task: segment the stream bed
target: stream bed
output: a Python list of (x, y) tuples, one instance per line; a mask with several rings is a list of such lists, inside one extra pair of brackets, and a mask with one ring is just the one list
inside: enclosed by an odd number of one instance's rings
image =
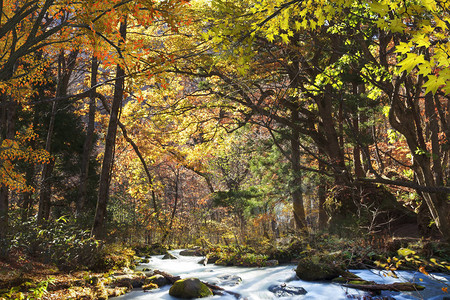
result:
[[(254, 268), (248, 267), (227, 267), (210, 264), (205, 266), (198, 263), (203, 257), (179, 256), (180, 250), (169, 251), (179, 259), (163, 260), (161, 255), (151, 257), (149, 263), (139, 265), (137, 269), (159, 270), (183, 278), (194, 277), (222, 287), (226, 290), (240, 294), (243, 299), (253, 300), (264, 299), (356, 299), (394, 299), (398, 300), (411, 299), (450, 300), (450, 294), (443, 292), (442, 288), (450, 285), (450, 274), (435, 274), (427, 276), (419, 272), (407, 271), (397, 271), (398, 278), (388, 276), (385, 272), (376, 270), (349, 270), (365, 280), (372, 281), (379, 283), (410, 282), (425, 286), (425, 290), (418, 292), (396, 292), (384, 291), (377, 297), (363, 291), (344, 287), (338, 284), (327, 282), (309, 282), (296, 279), (295, 270), (296, 265), (291, 264), (273, 267)], [(159, 289), (148, 291), (136, 289), (125, 295), (116, 299), (125, 300), (179, 299), (168, 295), (170, 286), (165, 286)], [(278, 286), (284, 284), (290, 287), (302, 287), (307, 293), (303, 295), (284, 297), (278, 297), (268, 289), (274, 285)], [(234, 296), (228, 294), (221, 296), (214, 296), (207, 299), (236, 300)], [(240, 278), (240, 282), (236, 284), (236, 276)]]

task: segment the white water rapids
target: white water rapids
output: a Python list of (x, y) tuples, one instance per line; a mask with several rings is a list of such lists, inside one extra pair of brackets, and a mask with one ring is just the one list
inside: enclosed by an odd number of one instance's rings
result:
[[(296, 265), (286, 265), (274, 267), (257, 268), (216, 266), (211, 264), (204, 266), (198, 263), (203, 257), (179, 256), (180, 250), (169, 251), (179, 259), (173, 260), (163, 260), (161, 255), (151, 257), (149, 263), (142, 264), (137, 268), (141, 270), (145, 268), (163, 271), (182, 278), (189, 278), (194, 277), (221, 286), (216, 278), (221, 275), (238, 275), (242, 280), (237, 286), (222, 286), (226, 290), (240, 294), (243, 299), (253, 300), (264, 299), (300, 299), (304, 300), (321, 299), (330, 299), (334, 300), (343, 299), (394, 299), (399, 300), (414, 299), (441, 300), (450, 297), (449, 293), (445, 293), (440, 289), (450, 285), (450, 274), (433, 274), (431, 278), (419, 272), (403, 271), (397, 271), (398, 279), (394, 278), (383, 272), (372, 270), (350, 270), (365, 280), (374, 281), (378, 283), (411, 282), (426, 286), (425, 290), (418, 292), (382, 292), (381, 296), (370, 298), (368, 293), (358, 290), (346, 288), (338, 284), (327, 282), (309, 282), (296, 279), (295, 270)], [(128, 300), (179, 299), (168, 295), (169, 285), (162, 288), (150, 291), (144, 291), (140, 289), (135, 289), (126, 295), (116, 298), (122, 300)], [(294, 287), (302, 287), (308, 292), (304, 295), (278, 298), (267, 289), (272, 285), (279, 285), (284, 283)], [(234, 296), (230, 295), (218, 296), (217, 295), (206, 299), (235, 300)]]

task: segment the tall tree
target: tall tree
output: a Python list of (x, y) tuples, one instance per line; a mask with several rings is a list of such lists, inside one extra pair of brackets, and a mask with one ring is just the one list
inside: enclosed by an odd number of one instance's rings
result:
[(83, 211), (87, 198), (87, 190), (89, 171), (89, 162), (91, 155), (94, 137), (95, 116), (96, 110), (96, 91), (95, 87), (97, 83), (98, 62), (96, 57), (92, 55), (91, 72), (91, 79), (90, 86), (92, 90), (89, 99), (89, 104), (88, 119), (86, 131), (86, 138), (83, 147), (83, 151), (81, 167), (80, 178), (79, 196), (76, 205), (76, 215), (79, 216), (83, 213)]
[[(105, 145), (104, 154), (100, 179), (96, 212), (92, 229), (92, 235), (99, 239), (105, 238), (105, 230), (104, 226), (105, 222), (109, 193), (109, 189), (111, 177), (111, 173), (114, 160), (114, 155), (115, 143), (119, 118), (119, 112), (121, 107), (124, 94), (125, 70), (123, 64), (119, 63), (116, 68), (116, 77), (114, 87), (114, 92), (107, 133), (105, 140)], [(119, 31), (120, 35), (118, 46), (120, 48), (126, 39), (127, 29), (127, 16), (124, 16), (124, 20), (121, 22)]]

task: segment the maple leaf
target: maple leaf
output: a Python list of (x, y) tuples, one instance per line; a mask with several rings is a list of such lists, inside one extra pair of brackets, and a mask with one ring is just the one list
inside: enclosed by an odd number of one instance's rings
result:
[(425, 93), (427, 94), (430, 92), (434, 93), (432, 94), (434, 95), (438, 89), (442, 86), (446, 84), (445, 80), (443, 77), (434, 75), (429, 75), (427, 76), (428, 80), (423, 85), (426, 89)]
[(410, 43), (406, 43), (402, 42), (398, 45), (397, 45), (395, 49), (396, 49), (395, 52), (399, 53), (404, 54), (410, 51), (411, 51), (411, 45)]
[(378, 2), (374, 2), (370, 4), (370, 7), (373, 12), (377, 13), (381, 16), (385, 16), (389, 10), (389, 6), (387, 4), (383, 4)]
[(415, 67), (420, 64), (425, 63), (425, 59), (423, 55), (418, 55), (414, 53), (408, 53), (406, 58), (399, 63), (398, 64), (400, 67), (401, 65), (400, 72), (407, 71), (405, 72), (410, 73), (414, 67)]
[(390, 28), (393, 32), (403, 32), (404, 28), (406, 28), (406, 26), (403, 22), (403, 20), (399, 18), (395, 18), (395, 19), (391, 21)]
[(429, 47), (431, 44), (429, 37), (424, 34), (421, 34), (414, 36), (412, 40), (414, 42), (417, 44), (417, 47)]

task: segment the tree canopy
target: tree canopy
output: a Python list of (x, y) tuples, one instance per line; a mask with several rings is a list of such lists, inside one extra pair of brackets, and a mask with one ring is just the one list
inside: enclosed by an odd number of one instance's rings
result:
[[(2, 0), (0, 4), (0, 218), (3, 229), (16, 226), (9, 216), (18, 213), (23, 224), (36, 216), (40, 225), (72, 214), (78, 226), (90, 230), (93, 237), (184, 243), (202, 239), (215, 240), (235, 238), (243, 241), (257, 235), (279, 237), (280, 230), (304, 233), (320, 230), (346, 228), (353, 232), (383, 232), (391, 227), (385, 225), (417, 222), (425, 231), (434, 229), (443, 237), (450, 237), (450, 150), (448, 136), (450, 132), (450, 81), (449, 2), (436, 0), (378, 1), (310, 0), (306, 1), (229, 0), (197, 1), (174, 0), (162, 1), (136, 0), (112, 1), (26, 0), (20, 1)], [(3, 231), (1, 238), (10, 240), (15, 231)]]

